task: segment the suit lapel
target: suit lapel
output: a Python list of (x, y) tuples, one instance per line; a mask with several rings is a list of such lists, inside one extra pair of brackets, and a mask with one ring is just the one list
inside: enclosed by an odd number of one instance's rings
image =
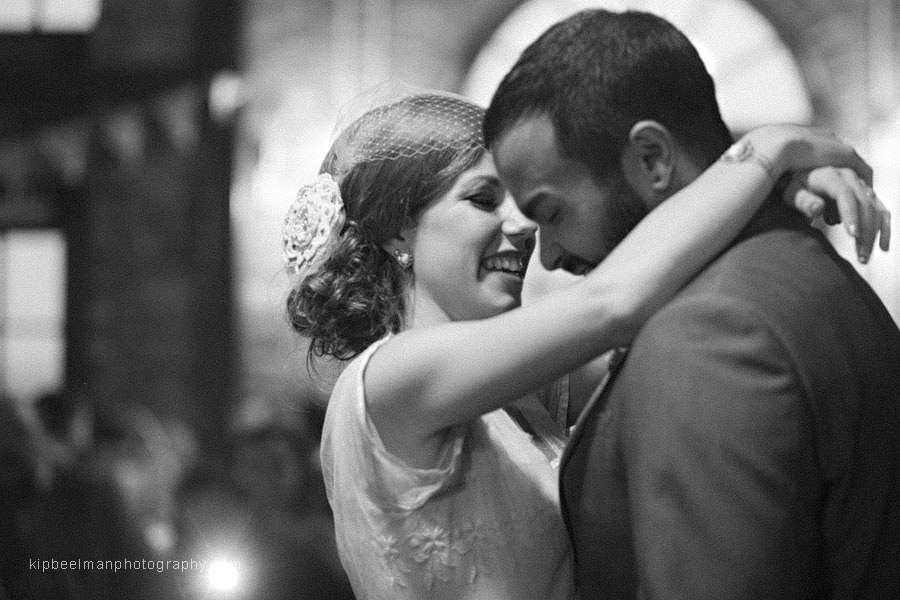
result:
[(608, 372), (601, 382), (592, 394), (572, 428), (567, 445), (564, 450), (560, 463), (560, 474), (562, 474), (567, 461), (581, 437), (584, 429), (584, 424), (589, 414), (603, 409), (606, 402), (608, 389), (619, 370), (627, 353), (627, 348), (618, 348), (610, 359)]
[(573, 557), (577, 565), (578, 558), (574, 544), (575, 537), (570, 520), (570, 514), (565, 491), (565, 471), (568, 462), (581, 439), (587, 418), (594, 413), (604, 409), (611, 383), (617, 374), (627, 352), (626, 348), (619, 348), (610, 360), (608, 372), (586, 403), (573, 428), (560, 460), (558, 481), (560, 506), (563, 519), (570, 539), (573, 543)]

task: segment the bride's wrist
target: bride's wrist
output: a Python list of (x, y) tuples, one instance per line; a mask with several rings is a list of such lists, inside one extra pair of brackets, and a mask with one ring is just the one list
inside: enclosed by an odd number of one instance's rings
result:
[(787, 132), (780, 128), (769, 126), (755, 129), (741, 137), (722, 155), (722, 160), (733, 163), (749, 163), (757, 165), (766, 173), (774, 184), (790, 168), (785, 163), (789, 153), (789, 149), (794, 140)]

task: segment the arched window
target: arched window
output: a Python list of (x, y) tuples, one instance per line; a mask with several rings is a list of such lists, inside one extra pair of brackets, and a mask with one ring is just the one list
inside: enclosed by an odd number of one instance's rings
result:
[(736, 132), (742, 132), (762, 123), (781, 122), (808, 123), (812, 117), (811, 103), (800, 71), (787, 47), (782, 43), (773, 27), (754, 8), (741, 0), (563, 0), (529, 0), (516, 9), (496, 31), (477, 56), (463, 85), (464, 94), (486, 105), (500, 80), (526, 46), (552, 24), (584, 8), (604, 8), (617, 11), (632, 9), (655, 13), (669, 20), (685, 34), (698, 49), (716, 84), (719, 103), (726, 123)]

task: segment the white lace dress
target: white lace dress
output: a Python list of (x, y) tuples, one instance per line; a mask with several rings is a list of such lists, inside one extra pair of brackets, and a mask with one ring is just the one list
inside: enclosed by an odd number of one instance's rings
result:
[(448, 435), (437, 464), (431, 469), (412, 468), (386, 450), (367, 412), (362, 378), (368, 361), (382, 339), (349, 364), (336, 383), (326, 415), (321, 448), (321, 459), (328, 498), (335, 515), (337, 547), (358, 599), (423, 599), (548, 600), (573, 598), (572, 555), (559, 508), (557, 470), (564, 443), (564, 432), (533, 396), (522, 400), (509, 410), (499, 410), (454, 428)]

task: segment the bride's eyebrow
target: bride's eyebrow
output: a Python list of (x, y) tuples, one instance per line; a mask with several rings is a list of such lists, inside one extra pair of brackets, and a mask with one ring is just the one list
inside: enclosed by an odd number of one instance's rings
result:
[(464, 182), (463, 189), (465, 191), (471, 191), (477, 188), (481, 187), (502, 188), (503, 186), (498, 176), (490, 175), (476, 175)]

